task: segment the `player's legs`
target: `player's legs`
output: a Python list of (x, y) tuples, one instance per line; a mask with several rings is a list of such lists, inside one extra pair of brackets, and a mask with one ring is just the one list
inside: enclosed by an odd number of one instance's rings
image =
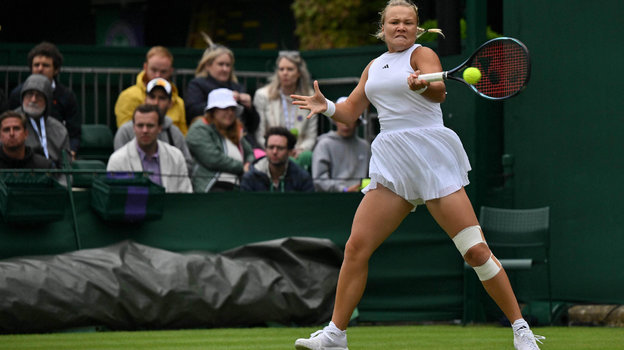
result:
[(379, 246), (400, 224), (413, 208), (412, 204), (378, 183), (377, 189), (369, 191), (362, 200), (354, 216), (351, 233), (345, 248), (343, 264), (340, 271), (332, 320), (336, 326), (342, 330), (346, 329), (352, 313), (362, 297), (366, 283), (368, 271), (368, 261), (373, 253)]
[[(461, 231), (469, 227), (478, 225), (478, 221), (473, 209), (472, 205), (463, 188), (458, 191), (445, 197), (427, 201), (426, 204), (429, 211), (436, 221), (449, 236), (453, 238)], [(511, 323), (522, 318), (521, 312), (507, 276), (505, 272), (496, 259), (492, 259), (501, 269), (492, 278), (482, 281), (484, 288), (500, 308)], [(473, 267), (484, 265), (490, 258), (492, 254), (488, 247), (485, 243), (479, 243), (469, 248), (463, 257), (468, 264)]]
[(369, 191), (364, 197), (359, 206), (354, 217), (351, 234), (345, 248), (343, 263), (339, 275), (332, 322), (322, 330), (315, 332), (308, 338), (300, 338), (295, 341), (295, 349), (300, 350), (348, 350), (345, 330), (353, 311), (359, 302), (363, 294), (367, 279), (369, 258), (381, 243), (393, 232), (412, 209), (413, 205), (386, 188), (378, 184), (377, 189)]

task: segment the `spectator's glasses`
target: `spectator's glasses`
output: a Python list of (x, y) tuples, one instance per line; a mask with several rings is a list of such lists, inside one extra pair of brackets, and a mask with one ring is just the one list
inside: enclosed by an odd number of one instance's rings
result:
[(270, 145), (265, 148), (268, 150), (272, 150), (274, 149), (278, 151), (283, 151), (287, 149), (287, 147), (285, 146), (274, 145)]

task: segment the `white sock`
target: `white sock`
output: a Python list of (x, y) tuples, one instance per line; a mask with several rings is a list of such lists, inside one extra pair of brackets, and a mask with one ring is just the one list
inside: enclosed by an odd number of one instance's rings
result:
[(513, 331), (516, 332), (521, 329), (524, 328), (528, 329), (530, 328), (527, 322), (522, 318), (521, 318), (517, 320), (512, 324)]
[(329, 324), (327, 327), (332, 333), (335, 333), (341, 335), (346, 335), (346, 330), (342, 330), (337, 327), (332, 320)]

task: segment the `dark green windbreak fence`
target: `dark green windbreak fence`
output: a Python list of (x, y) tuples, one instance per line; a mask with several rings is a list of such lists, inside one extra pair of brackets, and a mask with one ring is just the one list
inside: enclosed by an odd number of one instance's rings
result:
[[(353, 215), (362, 195), (337, 193), (289, 194), (254, 193), (192, 194), (165, 194), (163, 217), (159, 220), (150, 220), (143, 223), (121, 223), (117, 221), (106, 221), (91, 208), (93, 191), (73, 192), (76, 218), (74, 222), (69, 207), (63, 220), (42, 225), (14, 224), (0, 223), (0, 257), (48, 254), (56, 254), (77, 249), (77, 241), (85, 249), (104, 246), (128, 239), (144, 244), (173, 251), (201, 250), (219, 252), (248, 243), (293, 236), (303, 236), (328, 238), (343, 248), (348, 236)], [(401, 227), (373, 257), (367, 294), (360, 307), (361, 320), (377, 321), (384, 320), (445, 320), (462, 318), (462, 262), (451, 242), (427, 214), (426, 210), (419, 210), (405, 221)]]

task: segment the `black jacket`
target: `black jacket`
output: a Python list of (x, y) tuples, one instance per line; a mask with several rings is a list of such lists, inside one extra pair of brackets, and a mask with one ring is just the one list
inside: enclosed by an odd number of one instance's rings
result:
[(309, 173), (304, 170), (291, 160), (289, 161), (286, 173), (280, 181), (277, 188), (273, 184), (266, 172), (257, 169), (258, 163), (262, 162), (266, 164), (267, 160), (265, 157), (259, 159), (253, 164), (248, 172), (243, 175), (241, 182), (241, 191), (274, 192), (314, 192), (314, 188), (313, 181)]
[(34, 153), (30, 147), (26, 146), (25, 153), (25, 157), (22, 159), (9, 158), (4, 152), (3, 148), (0, 146), (0, 169), (49, 169), (54, 168), (53, 162), (38, 154)]

